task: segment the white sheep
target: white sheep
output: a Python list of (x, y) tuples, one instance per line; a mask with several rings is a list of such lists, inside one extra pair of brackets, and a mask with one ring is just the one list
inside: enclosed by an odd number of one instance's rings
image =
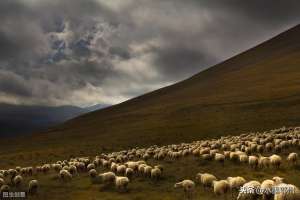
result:
[(87, 171), (91, 170), (92, 169), (96, 169), (96, 168), (95, 164), (91, 163), (87, 165)]
[(28, 193), (31, 194), (36, 194), (39, 186), (39, 182), (36, 180), (31, 180), (28, 184)]
[(219, 181), (213, 181), (212, 186), (213, 184), (213, 190), (216, 195), (225, 195), (230, 189), (230, 188), (229, 184), (227, 180), (221, 180)]
[(162, 174), (161, 170), (158, 168), (153, 168), (151, 171), (151, 178), (155, 180), (157, 180), (161, 178)]
[(262, 195), (263, 195), (263, 200), (266, 200), (272, 198), (273, 194), (273, 192), (272, 191), (275, 184), (276, 183), (272, 180), (264, 180), (261, 184), (260, 190)]
[(261, 184), (257, 181), (251, 181), (246, 183), (241, 187), (244, 189), (241, 189), (238, 195), (237, 200), (255, 200), (259, 197), (260, 193), (260, 188)]
[(124, 175), (126, 170), (126, 166), (124, 165), (121, 165), (117, 166), (117, 173), (120, 174)]
[(223, 154), (217, 153), (215, 155), (215, 161), (219, 162), (223, 164), (224, 164), (225, 160), (225, 156)]
[(269, 157), (270, 159), (270, 161), (271, 165), (275, 167), (275, 168), (279, 168), (282, 163), (282, 158), (278, 155), (275, 154)]
[(292, 165), (296, 165), (298, 160), (298, 154), (296, 153), (290, 153), (287, 158), (287, 162)]
[(250, 166), (250, 167), (255, 168), (258, 166), (258, 158), (255, 156), (249, 156), (249, 161), (248, 162)]
[(261, 156), (260, 156), (258, 160), (258, 166), (261, 168), (268, 168), (270, 166), (271, 162), (269, 157)]
[(4, 186), (3, 184), (0, 188), (0, 192), (8, 192), (10, 189), (9, 185), (4, 184)]
[(66, 181), (71, 181), (72, 179), (72, 175), (68, 170), (62, 169), (59, 173), (61, 180)]
[(5, 180), (2, 178), (0, 178), (0, 187), (5, 184)]
[(90, 171), (88, 172), (90, 177), (93, 178), (95, 178), (97, 175), (97, 171), (94, 169), (90, 169), (92, 170), (88, 170)]
[[(276, 191), (274, 196), (274, 200), (299, 200), (300, 198), (300, 192), (299, 188), (294, 185), (290, 184), (282, 183), (278, 183), (280, 184), (275, 183), (275, 191)], [(278, 190), (276, 189), (277, 187), (278, 189)]]
[(214, 175), (207, 173), (198, 173), (196, 176), (196, 181), (200, 182), (204, 187), (211, 187), (214, 180), (215, 182), (217, 179)]
[(23, 182), (23, 177), (20, 175), (18, 175), (14, 177), (13, 182), (16, 187), (20, 187)]
[(98, 175), (102, 183), (106, 184), (110, 184), (114, 183), (116, 177), (115, 173), (111, 172), (105, 172), (107, 173), (103, 173)]
[(115, 179), (115, 185), (117, 190), (122, 191), (127, 191), (127, 188), (130, 181), (129, 180), (127, 177), (116, 176)]
[(246, 182), (246, 180), (242, 177), (239, 176), (235, 177), (228, 177), (227, 180), (229, 184), (230, 188), (230, 189), (233, 193), (233, 191), (238, 191), (242, 185), (243, 186)]
[(131, 177), (135, 174), (134, 173), (133, 169), (129, 168), (126, 168), (125, 175), (126, 177), (131, 178), (133, 178)]
[(195, 183), (191, 180), (184, 180), (180, 182), (179, 182), (174, 185), (175, 188), (183, 188), (184, 192), (185, 195), (187, 199), (191, 199), (193, 196), (195, 189)]

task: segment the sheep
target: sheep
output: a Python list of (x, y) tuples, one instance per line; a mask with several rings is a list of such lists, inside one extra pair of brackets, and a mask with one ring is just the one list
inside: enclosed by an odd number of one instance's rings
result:
[(238, 191), (242, 185), (243, 186), (246, 182), (246, 180), (242, 177), (239, 176), (235, 177), (228, 177), (227, 180), (229, 184), (230, 188), (230, 191), (235, 192), (233, 191)]
[(59, 173), (61, 180), (68, 182), (66, 181), (71, 181), (72, 179), (72, 174), (68, 171), (64, 169), (62, 169)]
[(130, 179), (131, 179), (134, 173), (134, 171), (130, 168), (126, 168), (125, 175), (127, 177)]
[(56, 173), (57, 172), (58, 173), (62, 168), (61, 164), (53, 164), (53, 166), (52, 166)]
[(151, 171), (151, 179), (156, 180), (160, 179), (162, 175), (162, 174), (161, 170), (158, 168), (153, 168)]
[(155, 165), (154, 168), (159, 168), (161, 171), (162, 173), (164, 169), (163, 165)]
[(230, 188), (229, 184), (227, 180), (225, 180), (215, 181), (217, 180), (213, 181), (212, 186), (213, 184), (213, 190), (216, 195), (225, 195), (230, 189)]
[(211, 160), (212, 159), (212, 155), (208, 154), (202, 154), (201, 157), (203, 160)]
[(268, 158), (270, 158), (270, 161), (271, 165), (275, 167), (275, 168), (279, 168), (282, 162), (282, 158), (279, 156), (275, 154), (274, 154)]
[(4, 184), (4, 186), (3, 184), (0, 188), (0, 193), (5, 192), (9, 192), (10, 188), (9, 185)]
[[(275, 189), (274, 200), (299, 200), (300, 198), (300, 189), (294, 185), (290, 184), (280, 183), (279, 184), (275, 183)], [(277, 189), (278, 187), (278, 191)]]
[(225, 156), (223, 154), (217, 153), (215, 155), (215, 161), (219, 162), (223, 164), (224, 164), (225, 160)]
[(196, 181), (201, 183), (204, 187), (211, 187), (214, 180), (215, 182), (217, 179), (214, 175), (207, 173), (198, 173), (196, 176)]
[(144, 173), (145, 177), (151, 177), (151, 175), (152, 167), (150, 166), (146, 166), (144, 170)]
[(28, 187), (28, 193), (31, 194), (36, 194), (39, 186), (39, 182), (36, 180), (31, 180), (30, 182), (29, 180)]
[(5, 182), (3, 178), (0, 178), (0, 187), (5, 184)]
[(127, 191), (127, 188), (130, 181), (129, 180), (127, 177), (116, 176), (115, 179), (115, 185), (117, 190), (120, 191)]
[(87, 165), (87, 171), (88, 171), (92, 169), (96, 169), (95, 164), (91, 164), (93, 163)]
[(258, 158), (255, 156), (249, 156), (249, 161), (248, 162), (250, 166), (250, 167), (255, 168), (258, 166)]
[(108, 172), (100, 174), (98, 176), (103, 184), (107, 185), (112, 184), (115, 180), (116, 176), (115, 173), (111, 172)]
[(20, 187), (23, 182), (23, 177), (19, 175), (18, 175), (14, 177), (13, 182), (16, 187)]
[(268, 168), (270, 165), (271, 164), (270, 159), (269, 157), (260, 156), (258, 160), (258, 166), (261, 168)]
[(298, 154), (296, 153), (290, 153), (287, 158), (287, 162), (292, 165), (296, 165), (298, 160)]
[(176, 183), (175, 183), (174, 187), (177, 188), (183, 188), (185, 196), (186, 196), (186, 199), (192, 199), (195, 189), (195, 183), (191, 180), (183, 180), (183, 181)]
[(91, 171), (90, 169), (88, 173), (91, 178), (95, 178), (97, 175), (97, 171), (95, 169), (91, 169)]
[(239, 161), (242, 163), (247, 163), (248, 161), (248, 156), (244, 154), (240, 155), (239, 156)]
[(275, 182), (272, 180), (264, 180), (261, 184), (260, 190), (262, 195), (263, 195), (263, 200), (269, 200), (273, 197), (273, 193), (272, 192)]
[(230, 156), (229, 156), (231, 161), (238, 161), (239, 159), (239, 154), (236, 152), (230, 152)]
[(70, 166), (68, 171), (73, 175), (77, 174), (77, 170), (76, 166), (72, 165)]
[(124, 175), (126, 170), (126, 166), (124, 165), (119, 165), (117, 168), (117, 173), (123, 175)]
[(242, 187), (238, 195), (237, 200), (257, 200), (260, 194), (260, 188), (261, 184), (257, 181), (252, 181), (245, 183)]

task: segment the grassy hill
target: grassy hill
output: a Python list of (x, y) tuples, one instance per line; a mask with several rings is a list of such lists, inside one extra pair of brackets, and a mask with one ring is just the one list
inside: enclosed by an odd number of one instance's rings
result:
[[(112, 107), (78, 117), (43, 134), (37, 134), (30, 138), (11, 139), (0, 142), (0, 149), (2, 153), (0, 165), (6, 166), (12, 164), (17, 160), (23, 159), (24, 163), (39, 162), (46, 159), (53, 160), (74, 155), (90, 155), (100, 151), (107, 151), (136, 146), (146, 146), (152, 144), (176, 143), (204, 138), (215, 137), (226, 134), (235, 134), (248, 131), (265, 130), (283, 126), (295, 126), (300, 124), (300, 26), (295, 27), (260, 45), (174, 85), (160, 89)], [(10, 157), (10, 163), (6, 161)]]

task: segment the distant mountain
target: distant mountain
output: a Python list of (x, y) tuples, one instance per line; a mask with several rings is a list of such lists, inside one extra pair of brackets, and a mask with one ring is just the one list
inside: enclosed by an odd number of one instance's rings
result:
[(47, 128), (64, 122), (70, 119), (90, 111), (85, 109), (73, 106), (48, 107), (46, 106), (28, 106), (20, 105), (0, 104), (0, 136), (13, 136), (21, 134), (26, 134), (43, 130)]
[(105, 108), (110, 107), (108, 106), (112, 106), (108, 104), (97, 104), (92, 106), (86, 107), (84, 109), (91, 112)]

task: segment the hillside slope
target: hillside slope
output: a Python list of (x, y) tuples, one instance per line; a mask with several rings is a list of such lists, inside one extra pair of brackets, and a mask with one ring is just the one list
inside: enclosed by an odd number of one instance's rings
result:
[[(217, 65), (210, 68), (186, 80), (173, 85), (141, 96), (115, 106), (81, 116), (51, 130), (47, 134), (33, 136), (30, 140), (39, 145), (31, 146), (30, 150), (53, 147), (62, 148), (64, 152), (69, 147), (74, 155), (84, 151), (89, 152), (95, 152), (100, 150), (116, 149), (138, 145), (161, 144), (188, 141), (196, 139), (219, 136), (225, 134), (231, 134), (255, 130), (265, 130), (282, 126), (293, 126), (300, 125), (300, 27), (299, 25), (260, 45)], [(27, 142), (15, 142), (15, 146), (24, 147)]]

